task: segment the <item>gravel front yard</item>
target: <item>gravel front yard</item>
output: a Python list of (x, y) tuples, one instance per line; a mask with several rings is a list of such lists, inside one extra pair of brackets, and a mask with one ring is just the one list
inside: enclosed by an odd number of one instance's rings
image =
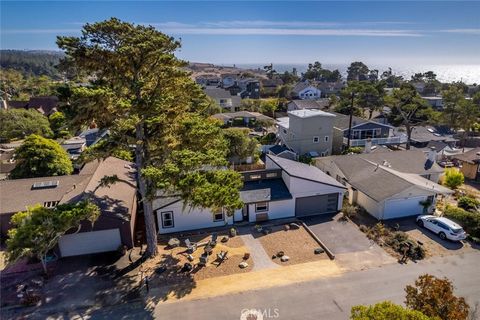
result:
[[(154, 270), (159, 267), (164, 267), (168, 270), (159, 275), (156, 275), (152, 278), (158, 278), (163, 284), (178, 284), (187, 280), (194, 281), (214, 277), (247, 272), (251, 270), (253, 266), (253, 262), (251, 258), (245, 261), (250, 265), (246, 268), (242, 269), (238, 266), (243, 260), (244, 255), (248, 250), (239, 236), (231, 238), (225, 244), (220, 241), (227, 234), (218, 234), (217, 245), (213, 248), (213, 252), (209, 257), (208, 263), (203, 267), (198, 267), (195, 265), (199, 262), (199, 258), (204, 251), (204, 247), (200, 245), (192, 255), (194, 259), (192, 262), (188, 260), (186, 251), (187, 249), (184, 242), (185, 238), (180, 239), (181, 246), (170, 250), (165, 244), (159, 245), (159, 252), (156, 258), (148, 261), (144, 264), (144, 270), (148, 270), (146, 274), (153, 274)], [(205, 243), (212, 238), (209, 234), (198, 236), (189, 236), (188, 239), (193, 243)], [(219, 265), (216, 260), (217, 254), (222, 251), (228, 251), (227, 259)], [(180, 271), (183, 266), (187, 262), (192, 264), (194, 268), (191, 273), (183, 273)]]
[(271, 227), (272, 232), (267, 235), (265, 235), (255, 232), (254, 236), (258, 238), (267, 253), (271, 257), (280, 251), (282, 251), (291, 259), (286, 262), (281, 262), (279, 258), (275, 258), (273, 261), (278, 264), (283, 265), (289, 265), (314, 261), (329, 259), (326, 253), (314, 254), (314, 249), (320, 247), (318, 243), (313, 239), (303, 227), (296, 229), (291, 229), (287, 231), (284, 230), (283, 225)]

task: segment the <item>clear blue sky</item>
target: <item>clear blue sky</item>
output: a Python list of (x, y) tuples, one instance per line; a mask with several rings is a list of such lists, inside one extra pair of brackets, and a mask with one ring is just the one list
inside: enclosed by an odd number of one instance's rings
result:
[(78, 35), (83, 24), (113, 17), (140, 24), (152, 24), (162, 31), (182, 40), (182, 48), (177, 55), (191, 61), (221, 63), (306, 63), (316, 60), (326, 63), (345, 63), (356, 60), (380, 64), (480, 64), (480, 2), (438, 1), (421, 2), (413, 1), (396, 2), (392, 1), (374, 2), (365, 1), (345, 2), (254, 1), (220, 2), (200, 1), (194, 2), (178, 1), (174, 2), (152, 1), (145, 2), (109, 1), (57, 1), (5, 1), (1, 0), (1, 49), (56, 49), (55, 41), (56, 35)]

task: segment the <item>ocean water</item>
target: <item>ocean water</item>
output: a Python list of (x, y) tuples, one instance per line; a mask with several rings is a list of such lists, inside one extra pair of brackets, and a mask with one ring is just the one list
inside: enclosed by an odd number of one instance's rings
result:
[[(394, 74), (402, 76), (406, 79), (409, 80), (414, 73), (430, 71), (434, 71), (437, 75), (437, 79), (442, 82), (448, 83), (456, 81), (462, 81), (467, 84), (480, 84), (480, 64), (474, 64), (472, 65), (418, 65), (402, 66), (368, 65), (370, 69), (375, 69), (379, 70), (379, 74), (391, 67)], [(277, 72), (292, 71), (293, 68), (296, 68), (298, 73), (305, 72), (308, 64), (274, 64), (273, 67)], [(322, 64), (323, 68), (332, 70), (337, 69), (341, 72), (343, 77), (346, 77), (346, 71), (349, 65), (347, 64)], [(238, 64), (237, 67), (258, 69), (256, 68), (263, 68), (264, 64)]]

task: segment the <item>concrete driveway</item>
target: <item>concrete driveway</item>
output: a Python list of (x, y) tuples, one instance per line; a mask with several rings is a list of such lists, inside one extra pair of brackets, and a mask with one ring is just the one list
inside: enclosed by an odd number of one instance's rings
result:
[(336, 259), (343, 267), (353, 270), (360, 270), (375, 266), (379, 266), (390, 263), (395, 263), (397, 260), (392, 257), (378, 245), (366, 237), (358, 228), (355, 224), (350, 221), (344, 221), (340, 219), (341, 214), (331, 214), (302, 218), (305, 223), (334, 254)]

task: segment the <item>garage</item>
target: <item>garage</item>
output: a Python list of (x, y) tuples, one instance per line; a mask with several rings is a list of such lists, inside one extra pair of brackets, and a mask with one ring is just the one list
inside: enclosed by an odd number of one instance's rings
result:
[(425, 199), (425, 197), (412, 197), (414, 198), (402, 199), (391, 199), (385, 201), (385, 205), (383, 219), (388, 219), (399, 218), (403, 217), (423, 214), (424, 207), (419, 203)]
[(295, 208), (296, 216), (300, 217), (320, 214), (333, 212), (337, 212), (338, 200), (339, 193), (332, 193), (330, 194), (320, 195), (305, 197), (296, 198), (295, 204)]
[(104, 230), (72, 234), (68, 234), (61, 237), (59, 241), (59, 246), (62, 258), (63, 257), (80, 255), (112, 251), (117, 250), (122, 243), (121, 240), (119, 229), (107, 229), (109, 230)]

